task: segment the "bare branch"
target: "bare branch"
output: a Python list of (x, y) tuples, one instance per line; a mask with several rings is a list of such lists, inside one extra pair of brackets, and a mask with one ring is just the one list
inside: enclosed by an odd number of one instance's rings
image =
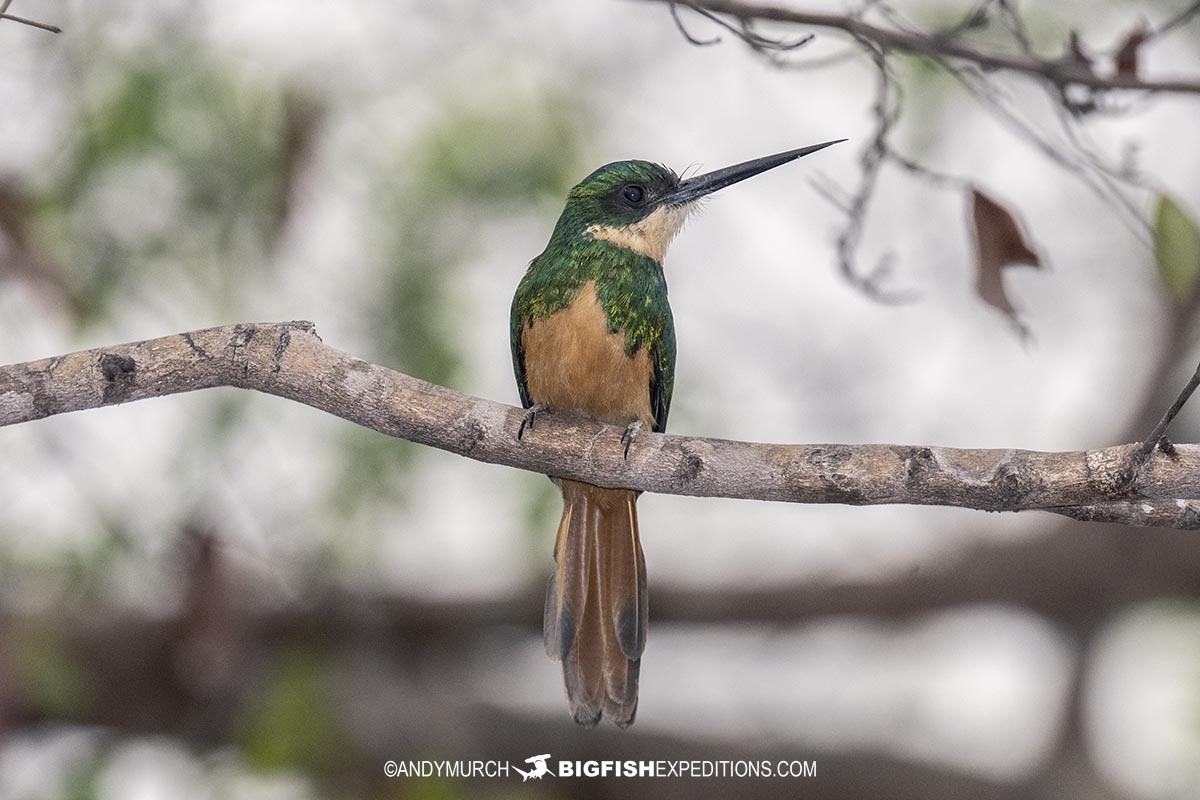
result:
[[(57, 414), (219, 386), (252, 389), (300, 402), (377, 431), (486, 462), (575, 479), (607, 487), (626, 487), (658, 493), (807, 503), (944, 505), (995, 511), (1044, 509), (1066, 514), (1065, 507), (1107, 505), (1109, 516), (1118, 517), (1118, 500), (1166, 505), (1178, 499), (1200, 498), (1200, 445), (1178, 445), (1171, 455), (1151, 459), (1125, 491), (1132, 445), (1077, 452), (1045, 452), (1011, 449), (969, 449), (892, 445), (782, 445), (644, 433), (624, 459), (620, 428), (571, 415), (549, 413), (519, 442), (516, 436), (524, 411), (515, 407), (465, 395), (349, 356), (323, 344), (310, 323), (237, 324), (0, 367), (0, 427)], [(1162, 518), (1139, 513), (1120, 520), (1128, 523)]]
[(1045, 509), (1081, 521), (1108, 522), (1145, 527), (1162, 527), (1183, 530), (1200, 530), (1200, 502), (1192, 500), (1177, 500), (1166, 502), (1119, 501), (1093, 505)]
[[(751, 27), (751, 20), (742, 18), (736, 27), (715, 14), (685, 1), (684, 5), (708, 20), (732, 33), (757, 52), (769, 54), (798, 49), (813, 39), (812, 34), (788, 41), (772, 39), (756, 33)], [(718, 37), (708, 40), (698, 40), (689, 34), (683, 26), (678, 14), (677, 2), (667, 0), (670, 4), (670, 8), (673, 20), (682, 34), (692, 45), (706, 46), (718, 43), (722, 40)]]
[[(61, 34), (62, 30), (58, 25), (49, 25), (45, 23), (41, 23), (34, 19), (27, 19), (24, 17), (18, 17), (17, 14), (10, 14), (0, 11), (0, 19), (10, 19), (12, 22), (30, 26), (30, 28), (38, 28), (52, 32), (52, 34)], [(5, 4), (5, 9), (9, 5)]]
[(729, 16), (743, 22), (755, 20), (792, 23), (813, 27), (841, 30), (860, 40), (869, 42), (882, 50), (895, 50), (971, 63), (983, 70), (1003, 70), (1020, 73), (1044, 80), (1061, 89), (1068, 86), (1081, 86), (1098, 90), (1112, 90), (1200, 94), (1200, 82), (1191, 80), (1144, 80), (1134, 75), (1099, 75), (1070, 60), (1044, 60), (1022, 55), (1014, 55), (977, 50), (953, 38), (883, 27), (866, 22), (858, 16), (801, 10), (771, 5), (755, 5), (736, 0), (673, 0), (680, 5), (707, 12)]

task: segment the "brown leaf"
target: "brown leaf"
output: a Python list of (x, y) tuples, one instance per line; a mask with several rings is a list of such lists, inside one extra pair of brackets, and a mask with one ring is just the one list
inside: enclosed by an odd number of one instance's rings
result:
[(982, 300), (1005, 314), (1023, 335), (1027, 332), (1006, 292), (1003, 280), (1004, 267), (1021, 264), (1036, 267), (1041, 267), (1040, 258), (1026, 239), (1012, 213), (974, 186), (972, 192), (972, 212), (976, 253), (977, 277), (976, 291)]
[(1140, 46), (1150, 37), (1146, 22), (1143, 18), (1127, 35), (1114, 57), (1116, 75), (1136, 78), (1138, 74), (1138, 53)]

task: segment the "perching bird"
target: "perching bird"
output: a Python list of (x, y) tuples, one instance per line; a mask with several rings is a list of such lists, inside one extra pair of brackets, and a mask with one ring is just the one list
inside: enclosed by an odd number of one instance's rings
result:
[[(676, 353), (675, 335), (662, 264), (668, 245), (697, 201), (714, 191), (834, 144), (827, 142), (750, 161), (685, 180), (666, 167), (643, 161), (620, 161), (599, 168), (571, 190), (546, 249), (531, 262), (516, 291), (511, 308), (511, 344), (515, 374), (523, 406), (528, 409), (519, 436), (547, 409), (577, 412), (625, 427), (625, 449), (642, 428), (664, 432), (671, 402)], [(633, 722), (637, 708), (640, 661), (646, 641), (648, 608), (645, 567), (636, 513), (637, 491), (603, 488), (572, 480), (555, 479), (565, 504), (554, 548), (556, 567), (547, 587), (544, 617), (544, 641), (548, 656), (561, 661), (569, 708), (577, 723), (590, 727), (606, 717), (623, 728)]]

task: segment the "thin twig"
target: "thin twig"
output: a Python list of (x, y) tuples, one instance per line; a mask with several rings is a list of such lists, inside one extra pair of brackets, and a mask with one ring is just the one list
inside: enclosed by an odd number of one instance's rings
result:
[(697, 41), (684, 31), (677, 15), (677, 6), (681, 4), (708, 20), (732, 33), (757, 52), (776, 52), (793, 50), (803, 46), (813, 39), (813, 35), (809, 34), (792, 40), (774, 39), (760, 35), (749, 27), (750, 19), (739, 19), (739, 25), (734, 25), (702, 7), (695, 5), (687, 0), (670, 0), (670, 8), (678, 26), (690, 43), (701, 45), (715, 44), (721, 40)]
[(933, 35), (938, 38), (945, 40), (950, 40), (969, 30), (973, 30), (986, 25), (990, 6), (998, 0), (981, 0), (967, 12), (959, 22), (949, 27), (936, 31)]
[(838, 261), (841, 272), (850, 283), (875, 300), (892, 304), (908, 302), (914, 299), (911, 292), (899, 292), (885, 289), (880, 285), (889, 276), (894, 259), (891, 254), (885, 254), (870, 272), (863, 274), (856, 267), (858, 249), (867, 217), (869, 203), (874, 194), (880, 172), (888, 151), (887, 137), (899, 114), (898, 89), (887, 66), (885, 55), (872, 47), (869, 43), (860, 42), (876, 63), (878, 80), (872, 112), (876, 122), (874, 135), (860, 156), (861, 175), (857, 191), (851, 197), (846, 210), (848, 222), (837, 240)]
[(947, 73), (975, 97), (982, 107), (998, 120), (1053, 162), (1075, 176), (1090, 190), (1110, 207), (1123, 212), (1117, 216), (1131, 233), (1135, 235), (1142, 244), (1148, 246), (1147, 232), (1149, 227), (1147, 222), (1127, 200), (1109, 184), (1092, 174), (1095, 168), (1083, 157), (1073, 156), (1065, 152), (1036, 130), (1000, 98), (996, 87), (983, 76), (968, 69), (959, 68), (935, 58)]
[(1200, 0), (1195, 0), (1192, 4), (1182, 9), (1176, 16), (1169, 19), (1148, 33), (1148, 38), (1155, 38), (1160, 37), (1171, 30), (1186, 23), (1198, 14), (1200, 14)]
[(1130, 456), (1130, 473), (1129, 482), (1132, 483), (1155, 449), (1161, 443), (1166, 444), (1165, 434), (1167, 429), (1185, 405), (1200, 384), (1200, 364), (1198, 364), (1196, 371), (1150, 434)]
[(851, 214), (850, 199), (844, 189), (835, 181), (823, 172), (816, 170), (808, 181), (810, 186), (832, 206), (843, 214), (848, 216)]
[(1124, 170), (1117, 169), (1106, 163), (1082, 138), (1079, 128), (1069, 116), (1067, 109), (1059, 104), (1057, 113), (1061, 128), (1070, 145), (1089, 165), (1103, 193), (1101, 197), (1111, 205), (1115, 204), (1124, 214), (1127, 228), (1147, 250), (1151, 249), (1154, 235), (1153, 225), (1147, 220), (1134, 202), (1127, 197), (1118, 184), (1125, 184), (1140, 189), (1148, 189), (1137, 175)]
[(1036, 60), (1036, 56), (1028, 30), (1023, 19), (1013, 6), (1011, 0), (998, 0), (998, 6), (1006, 26), (1023, 54), (1031, 60)]
[(7, 13), (0, 13), (0, 19), (4, 19), (40, 29), (53, 33), (60, 33), (63, 31), (57, 26), (40, 22), (30, 19)]
[(983, 70), (1004, 70), (1018, 73), (1046, 81), (1058, 87), (1077, 85), (1101, 91), (1132, 91), (1200, 94), (1200, 81), (1183, 79), (1146, 80), (1134, 75), (1098, 75), (1070, 61), (1046, 60), (976, 49), (953, 39), (943, 39), (930, 34), (891, 29), (866, 22), (860, 16), (802, 10), (770, 5), (753, 5), (737, 0), (649, 0), (653, 2), (675, 2), (698, 11), (727, 16), (740, 20), (756, 20), (793, 23), (806, 26), (840, 30), (852, 36), (867, 41), (884, 50), (894, 50), (952, 59), (974, 64)]
[(684, 25), (678, 13), (678, 8), (677, 3), (671, 2), (669, 6), (671, 17), (680, 33), (691, 44), (698, 46), (708, 46), (720, 43), (722, 39), (718, 36), (705, 40), (699, 39), (690, 34)]
[(958, 191), (969, 191), (973, 184), (970, 180), (937, 170), (907, 157), (899, 153), (889, 145), (886, 155), (888, 162), (908, 172), (936, 187), (942, 189)]

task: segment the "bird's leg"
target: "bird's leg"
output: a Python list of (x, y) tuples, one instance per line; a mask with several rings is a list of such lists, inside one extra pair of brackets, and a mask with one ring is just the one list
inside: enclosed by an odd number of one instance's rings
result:
[(626, 427), (621, 437), (621, 441), (624, 446), (624, 457), (627, 461), (630, 447), (636, 437), (645, 427), (644, 423), (640, 420), (637, 420)]
[(540, 402), (534, 404), (527, 409), (520, 424), (517, 436), (518, 440), (521, 440), (526, 428), (532, 429), (534, 426), (536, 415), (549, 410), (549, 405)]

